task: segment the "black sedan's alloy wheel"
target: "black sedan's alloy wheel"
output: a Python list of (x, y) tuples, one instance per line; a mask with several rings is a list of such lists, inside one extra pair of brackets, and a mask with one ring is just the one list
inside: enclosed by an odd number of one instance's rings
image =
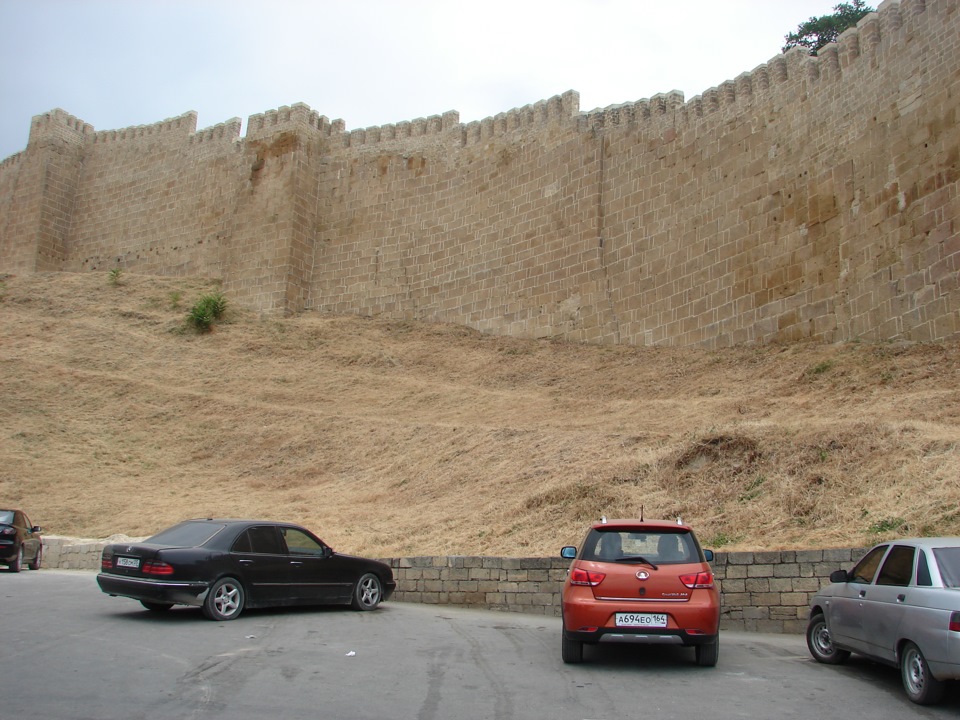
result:
[(203, 605), (203, 614), (211, 620), (222, 621), (232, 620), (239, 616), (243, 609), (245, 600), (245, 594), (242, 586), (239, 581), (231, 577), (226, 577), (215, 582), (209, 591)]
[(360, 578), (355, 586), (351, 605), (354, 610), (367, 611), (376, 609), (382, 598), (382, 587), (379, 579), (374, 573), (367, 573)]

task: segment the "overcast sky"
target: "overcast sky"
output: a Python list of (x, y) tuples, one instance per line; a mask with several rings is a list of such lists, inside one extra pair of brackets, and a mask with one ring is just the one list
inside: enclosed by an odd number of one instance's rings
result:
[(459, 111), (461, 122), (475, 121), (572, 90), (580, 91), (582, 111), (647, 98), (676, 89), (689, 99), (778, 55), (786, 35), (811, 16), (828, 15), (839, 0), (478, 0), (49, 0), (0, 0), (0, 160), (26, 148), (31, 117), (59, 107), (102, 131), (152, 123), (197, 110), (199, 130), (239, 116), (245, 123), (249, 115), (301, 102), (331, 119), (343, 119), (348, 130)]

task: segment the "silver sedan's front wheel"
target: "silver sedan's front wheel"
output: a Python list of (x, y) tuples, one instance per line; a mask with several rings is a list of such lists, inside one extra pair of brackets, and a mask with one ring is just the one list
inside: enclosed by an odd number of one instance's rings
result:
[(372, 573), (367, 573), (359, 579), (354, 589), (351, 605), (353, 609), (365, 611), (377, 609), (382, 597), (382, 586), (378, 577)]
[(851, 652), (834, 647), (823, 613), (817, 613), (811, 617), (806, 633), (806, 639), (809, 651), (816, 661), (827, 664), (840, 664), (849, 658)]

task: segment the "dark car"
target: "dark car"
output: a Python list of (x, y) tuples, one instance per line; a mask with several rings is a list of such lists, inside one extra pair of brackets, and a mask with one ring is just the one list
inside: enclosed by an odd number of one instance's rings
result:
[(697, 665), (711, 667), (717, 665), (719, 650), (720, 597), (709, 562), (714, 557), (712, 551), (702, 550), (691, 528), (677, 521), (611, 520), (605, 518), (591, 526), (579, 550), (572, 546), (563, 547), (560, 556), (572, 560), (562, 592), (562, 631), (561, 658), (566, 663), (582, 663), (584, 644), (611, 643), (673, 644), (694, 647)]
[(960, 537), (935, 537), (897, 540), (875, 546), (849, 572), (841, 568), (830, 575), (831, 584), (818, 592), (811, 602), (807, 639), (808, 648), (818, 663), (841, 664), (854, 652), (900, 669), (903, 686), (910, 700), (919, 704), (934, 704), (942, 698), (948, 681), (960, 679)]
[(32, 571), (40, 568), (42, 560), (42, 551), (41, 528), (31, 524), (29, 519), (23, 511), (14, 509), (1, 509), (0, 514), (0, 564), (6, 565), (10, 571), (16, 573), (20, 572), (25, 562)]
[(108, 545), (103, 549), (98, 583), (103, 593), (135, 599), (150, 611), (165, 611), (177, 604), (201, 607), (205, 616), (213, 620), (233, 620), (246, 608), (278, 606), (343, 604), (358, 610), (373, 610), (393, 593), (396, 586), (390, 566), (380, 561), (339, 554), (306, 529), (290, 523), (253, 520), (196, 519), (184, 521), (138, 543)]

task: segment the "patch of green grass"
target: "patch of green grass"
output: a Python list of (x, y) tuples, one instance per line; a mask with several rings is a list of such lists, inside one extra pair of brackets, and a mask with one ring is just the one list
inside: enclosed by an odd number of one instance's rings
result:
[(829, 371), (833, 366), (833, 361), (825, 360), (809, 368), (806, 373), (809, 376), (814, 376), (821, 375)]
[(116, 287), (122, 284), (122, 280), (123, 270), (120, 267), (114, 268), (108, 272), (108, 283), (112, 286)]
[(227, 300), (221, 292), (215, 292), (201, 296), (188, 312), (187, 322), (199, 332), (209, 332), (216, 321), (221, 319), (226, 309)]
[(906, 525), (906, 519), (899, 517), (895, 517), (893, 518), (886, 518), (872, 523), (869, 527), (870, 532), (874, 534), (883, 534), (899, 530)]
[(169, 293), (169, 300), (170, 308), (174, 310), (179, 309), (182, 300), (183, 292), (178, 290), (174, 290)]
[(762, 485), (765, 483), (766, 479), (765, 475), (760, 474), (748, 484), (744, 491), (738, 498), (739, 502), (748, 502), (758, 497), (762, 491)]
[(706, 546), (714, 549), (722, 547), (736, 542), (738, 538), (727, 534), (723, 532), (720, 532), (706, 540)]

